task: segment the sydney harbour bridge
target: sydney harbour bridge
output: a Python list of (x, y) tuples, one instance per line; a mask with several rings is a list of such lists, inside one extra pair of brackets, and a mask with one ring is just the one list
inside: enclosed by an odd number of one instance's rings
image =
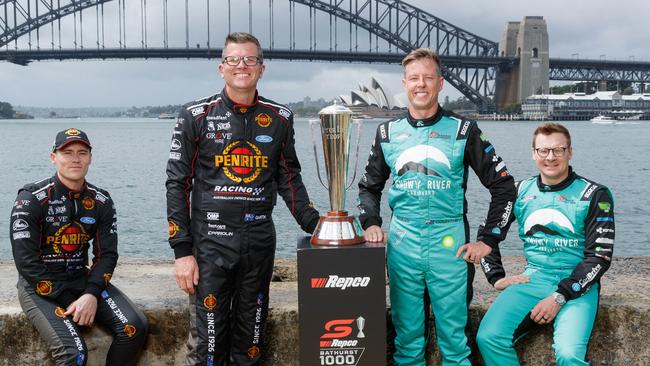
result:
[[(499, 56), (499, 44), (446, 21), (405, 1), (392, 0), (0, 0), (0, 60), (28, 66), (31, 61), (48, 60), (175, 59), (211, 59), (220, 57), (223, 38), (230, 31), (245, 31), (253, 33), (261, 40), (265, 58), (285, 60), (398, 64), (406, 53), (417, 47), (430, 47), (441, 56), (443, 77), (453, 86), (484, 111), (494, 110), (500, 104), (495, 96), (501, 79), (499, 75), (515, 70), (519, 57)], [(549, 58), (549, 79), (573, 81), (621, 81), (650, 84), (650, 62)]]

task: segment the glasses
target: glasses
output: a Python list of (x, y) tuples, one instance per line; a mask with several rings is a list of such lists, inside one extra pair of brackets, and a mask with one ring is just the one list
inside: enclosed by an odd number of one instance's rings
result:
[(553, 148), (536, 148), (534, 149), (538, 155), (539, 156), (543, 158), (545, 158), (552, 152), (555, 157), (563, 157), (565, 154), (568, 147), (557, 147)]
[(222, 62), (230, 66), (238, 66), (242, 60), (246, 66), (255, 66), (262, 63), (262, 59), (260, 57), (256, 56), (225, 56)]

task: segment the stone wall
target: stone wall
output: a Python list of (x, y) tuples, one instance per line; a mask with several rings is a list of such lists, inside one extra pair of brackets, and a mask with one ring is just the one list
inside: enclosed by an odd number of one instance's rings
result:
[[(650, 331), (650, 257), (617, 258), (603, 280), (601, 303), (589, 351), (591, 365), (650, 365), (650, 348), (647, 343)], [(127, 259), (118, 266), (113, 281), (139, 305), (143, 308), (150, 322), (150, 332), (147, 343), (138, 365), (181, 365), (188, 328), (187, 296), (177, 289), (173, 276), (173, 265), (170, 261), (154, 263)], [(277, 260), (271, 289), (270, 312), (266, 332), (268, 342), (265, 366), (298, 366), (298, 314), (295, 265), (293, 260)], [(43, 342), (22, 313), (16, 297), (16, 271), (12, 262), (0, 263), (0, 365), (52, 365)], [(523, 365), (553, 365), (551, 326), (543, 326), (530, 334), (516, 346)], [(475, 294), (470, 316), (474, 331), (496, 294), (479, 272), (474, 282)], [(89, 366), (102, 365), (112, 337), (98, 327), (83, 331), (89, 348)], [(505, 264), (510, 273), (519, 273), (524, 264), (522, 258), (505, 258)], [(435, 343), (431, 342), (429, 349), (430, 365), (440, 365)], [(391, 330), (389, 325), (389, 354), (392, 347)]]

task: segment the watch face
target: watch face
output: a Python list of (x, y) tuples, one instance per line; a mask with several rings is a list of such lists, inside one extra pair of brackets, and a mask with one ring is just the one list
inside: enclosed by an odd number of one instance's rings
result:
[(555, 302), (561, 305), (564, 305), (566, 302), (565, 298), (562, 294), (556, 293), (555, 295), (554, 293), (554, 298)]

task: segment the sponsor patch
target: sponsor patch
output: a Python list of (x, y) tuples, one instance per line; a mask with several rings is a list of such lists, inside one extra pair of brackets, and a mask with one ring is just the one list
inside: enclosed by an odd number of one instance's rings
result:
[(598, 207), (604, 212), (608, 214), (611, 208), (611, 203), (607, 202), (598, 202)]
[(253, 359), (257, 356), (259, 355), (260, 351), (259, 347), (255, 346), (253, 346), (248, 349), (247, 354), (249, 359)]
[(579, 292), (581, 289), (581, 287), (579, 283), (575, 282), (571, 285), (572, 290), (575, 292)]
[(91, 210), (95, 207), (95, 203), (94, 200), (88, 197), (87, 197), (82, 200), (82, 204), (85, 210)]
[(170, 152), (169, 157), (169, 159), (174, 160), (180, 160), (182, 155), (180, 154), (182, 153), (174, 152)]
[(260, 135), (255, 137), (255, 140), (261, 143), (269, 143), (273, 141), (273, 139), (271, 136), (267, 135)]
[(48, 194), (44, 191), (39, 191), (41, 192), (38, 192), (35, 196), (38, 201), (39, 199), (39, 201), (44, 199), (47, 195)]
[(124, 334), (128, 336), (127, 337), (131, 338), (132, 337), (137, 333), (137, 331), (136, 327), (130, 324), (126, 324), (124, 327)]
[(268, 168), (268, 156), (263, 155), (260, 149), (255, 145), (248, 141), (235, 141), (228, 145), (223, 151), (223, 155), (215, 155), (215, 166), (222, 169), (224, 173), (228, 178), (237, 183), (250, 183), (256, 180), (264, 169)]
[(25, 220), (21, 219), (17, 219), (12, 223), (12, 227), (13, 231), (19, 231), (27, 229), (29, 226), (27, 222)]
[(501, 229), (497, 227), (495, 227), (490, 231), (494, 234), (499, 235), (501, 234)]
[(217, 212), (207, 212), (206, 217), (207, 220), (212, 221), (218, 221), (219, 219), (220, 214)]
[(291, 113), (287, 109), (281, 108), (280, 108), (278, 113), (285, 118), (289, 118)]
[(201, 114), (204, 113), (204, 107), (202, 106), (194, 108), (191, 111), (192, 116), (196, 116)]
[(55, 252), (60, 254), (62, 249), (66, 252), (75, 252), (83, 248), (87, 243), (90, 238), (83, 226), (76, 222), (72, 222), (64, 225), (55, 232), (54, 235), (48, 235), (46, 238), (46, 245), (52, 245)]
[(255, 117), (255, 121), (257, 122), (260, 127), (265, 127), (263, 128), (270, 126), (272, 119), (269, 115), (264, 113), (260, 113)]
[(488, 153), (494, 150), (494, 146), (490, 144), (490, 145), (483, 150), (485, 151), (483, 152)]
[(52, 292), (52, 283), (51, 281), (43, 280), (44, 281), (39, 281), (36, 285), (36, 293), (43, 296), (50, 295)]
[(93, 217), (89, 217), (85, 216), (86, 217), (81, 217), (79, 220), (83, 223), (91, 225), (92, 224), (96, 223), (96, 221)]
[(182, 146), (181, 142), (177, 139), (172, 139), (170, 149), (173, 151), (179, 150)]
[(80, 135), (80, 131), (76, 129), (72, 128), (67, 130), (63, 133), (69, 136), (76, 136)]
[(169, 234), (168, 232), (169, 238), (174, 238), (177, 234), (180, 229), (177, 223), (169, 219), (168, 226)]
[(54, 311), (55, 315), (61, 318), (66, 318), (65, 311), (66, 310), (59, 306), (57, 306)]
[(13, 239), (16, 240), (22, 239), (26, 239), (31, 237), (31, 235), (29, 231), (20, 231), (22, 232), (17, 232), (13, 234)]
[(104, 281), (106, 285), (108, 285), (112, 277), (112, 274), (110, 273), (104, 273), (103, 276)]
[(215, 308), (217, 304), (217, 300), (215, 296), (213, 294), (209, 294), (204, 298), (203, 303), (203, 304), (206, 310), (210, 311), (214, 309)]
[(597, 217), (596, 220), (598, 222), (614, 222), (614, 219), (611, 217)]

